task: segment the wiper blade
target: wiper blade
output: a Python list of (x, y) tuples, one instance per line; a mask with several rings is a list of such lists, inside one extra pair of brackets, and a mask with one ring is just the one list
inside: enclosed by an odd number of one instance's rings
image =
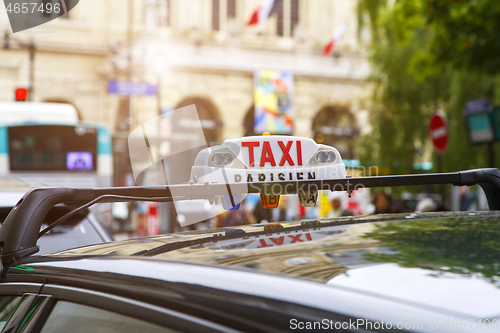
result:
[[(171, 242), (152, 249), (140, 251), (136, 253), (132, 254), (132, 256), (139, 256), (150, 257), (181, 249), (191, 247), (228, 240), (242, 239), (242, 241), (251, 237), (268, 236), (278, 234), (287, 234), (296, 231), (318, 230), (327, 227), (348, 225), (354, 222), (354, 217), (346, 217), (330, 222), (321, 222), (318, 220), (314, 220), (304, 221), (298, 226), (250, 232), (230, 234), (214, 234), (211, 236), (190, 240)], [(236, 229), (227, 229), (231, 231)]]

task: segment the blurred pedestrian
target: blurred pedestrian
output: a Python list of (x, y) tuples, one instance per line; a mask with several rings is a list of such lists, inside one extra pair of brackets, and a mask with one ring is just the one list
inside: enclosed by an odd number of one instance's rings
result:
[(253, 213), (256, 223), (266, 223), (271, 222), (272, 218), (273, 210), (271, 209), (264, 208), (260, 202), (260, 200), (255, 206)]
[(327, 213), (326, 218), (333, 218), (343, 216), (350, 216), (354, 215), (352, 211), (343, 208), (342, 205), (342, 197), (340, 193), (333, 192), (331, 196), (331, 203), (332, 209)]
[(432, 212), (437, 211), (438, 207), (434, 200), (430, 198), (425, 198), (421, 200), (420, 200), (417, 205), (415, 211), (418, 212)]
[(461, 211), (471, 211), (476, 210), (476, 208), (478, 204), (478, 197), (477, 192), (471, 192), (468, 186), (463, 186), (459, 188), (460, 208)]
[(278, 207), (273, 210), (272, 213), (272, 220), (273, 222), (284, 221), (290, 221), (295, 219), (295, 214), (293, 210), (289, 208), (288, 201), (288, 197), (286, 196), (281, 196), (280, 201)]
[(393, 205), (392, 197), (388, 194), (382, 191), (375, 193), (374, 200), (373, 204), (374, 202), (375, 209), (374, 214), (379, 214), (398, 213), (399, 211), (395, 205)]
[(242, 225), (253, 224), (255, 223), (255, 219), (252, 214), (247, 211), (243, 205), (242, 205), (237, 209), (225, 211), (221, 214), (217, 215), (214, 219), (214, 228), (228, 227)]

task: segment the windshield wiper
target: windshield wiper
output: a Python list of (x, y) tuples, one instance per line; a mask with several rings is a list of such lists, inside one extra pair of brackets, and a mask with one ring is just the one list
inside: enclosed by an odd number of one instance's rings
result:
[[(211, 236), (204, 237), (191, 240), (182, 240), (170, 242), (152, 249), (144, 250), (131, 254), (131, 256), (137, 256), (150, 257), (185, 248), (195, 247), (211, 243), (216, 243), (221, 241), (238, 239), (245, 240), (252, 238), (262, 236), (267, 236), (284, 234), (286, 235), (292, 232), (298, 232), (319, 231), (325, 228), (330, 227), (379, 222), (388, 222), (405, 220), (400, 214), (392, 214), (392, 215), (381, 217), (375, 215), (372, 217), (363, 216), (362, 220), (358, 219), (358, 216), (349, 216), (318, 220), (310, 220), (302, 221), (301, 225), (297, 226), (266, 230), (229, 234), (215, 233)], [(419, 216), (419, 219), (435, 219), (437, 216), (429, 215), (424, 216)], [(269, 224), (278, 224), (282, 225), (289, 222), (297, 222), (295, 221), (283, 221)], [(234, 230), (239, 228), (235, 227), (227, 230)], [(263, 227), (267, 224), (257, 225)], [(409, 212), (403, 215), (411, 215)]]

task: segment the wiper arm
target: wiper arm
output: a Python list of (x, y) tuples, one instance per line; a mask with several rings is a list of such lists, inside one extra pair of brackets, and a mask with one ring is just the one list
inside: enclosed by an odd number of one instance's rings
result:
[(227, 240), (242, 239), (246, 239), (251, 237), (266, 236), (283, 233), (289, 233), (295, 231), (303, 231), (312, 229), (315, 230), (320, 228), (352, 224), (354, 218), (350, 217), (346, 217), (341, 219), (330, 222), (321, 222), (317, 220), (307, 221), (303, 221), (299, 226), (257, 231), (232, 234), (214, 234), (211, 236), (191, 240), (179, 241), (165, 244), (152, 249), (140, 251), (131, 255), (133, 256), (140, 256), (149, 257), (158, 255), (172, 251), (195, 246)]
[[(211, 236), (191, 240), (177, 241), (165, 244), (152, 249), (137, 252), (131, 255), (136, 256), (150, 257), (181, 249), (228, 240), (233, 240), (238, 239), (245, 240), (252, 237), (267, 236), (278, 234), (288, 234), (295, 231), (305, 232), (310, 230), (317, 231), (324, 228), (365, 223), (398, 221), (402, 219), (401, 216), (386, 216), (382, 218), (375, 216), (358, 221), (354, 215), (349, 217), (341, 217), (332, 219), (329, 221), (309, 220), (301, 222), (301, 225), (297, 226), (266, 230), (232, 234), (214, 234)], [(421, 218), (429, 219), (434, 217), (430, 216), (426, 216)]]

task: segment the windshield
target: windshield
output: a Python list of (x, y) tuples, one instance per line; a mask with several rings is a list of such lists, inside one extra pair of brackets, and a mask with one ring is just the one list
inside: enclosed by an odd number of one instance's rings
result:
[[(106, 234), (94, 217), (90, 215), (88, 211), (84, 211), (81, 213), (73, 216), (60, 225), (51, 230), (45, 235), (40, 238), (37, 243), (40, 247), (40, 251), (36, 255), (58, 252), (75, 247), (96, 244), (111, 240)], [(42, 225), (42, 229), (68, 212), (68, 208), (56, 207), (49, 212)], [(4, 221), (12, 207), (2, 207), (0, 210), (0, 224)]]
[[(40, 247), (40, 251), (35, 255), (39, 255), (57, 252), (72, 248), (102, 243), (111, 239), (105, 237), (97, 231), (95, 224), (98, 222), (91, 223), (88, 218), (83, 218), (75, 224), (57, 226), (48, 233), (40, 238), (37, 243)], [(44, 228), (47, 225), (43, 225)]]

